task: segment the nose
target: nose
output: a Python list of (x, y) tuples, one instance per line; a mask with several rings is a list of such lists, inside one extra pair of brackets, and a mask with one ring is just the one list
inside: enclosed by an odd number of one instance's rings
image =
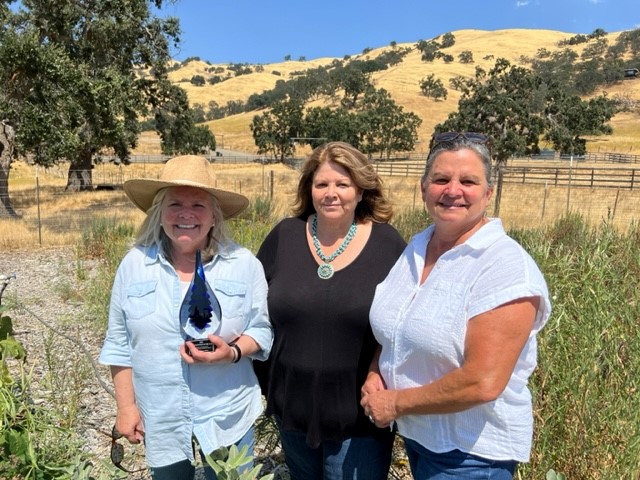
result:
[(190, 218), (194, 216), (193, 213), (190, 208), (186, 207), (183, 207), (178, 214), (179, 217), (182, 218)]
[(334, 185), (329, 184), (326, 190), (325, 196), (332, 198), (334, 198), (336, 194), (336, 189)]
[(445, 190), (444, 188), (444, 193), (450, 196), (457, 196), (461, 195), (461, 183), (455, 180), (452, 180), (447, 183)]

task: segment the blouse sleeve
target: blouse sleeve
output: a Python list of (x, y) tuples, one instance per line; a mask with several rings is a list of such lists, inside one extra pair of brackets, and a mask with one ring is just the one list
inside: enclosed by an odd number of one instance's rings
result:
[(116, 273), (111, 292), (108, 320), (108, 327), (106, 337), (99, 356), (99, 363), (107, 365), (114, 365), (126, 367), (130, 367), (131, 363), (129, 341), (124, 319), (124, 314), (122, 309), (123, 293), (123, 266), (122, 262)]
[(551, 308), (547, 286), (544, 277), (535, 262), (522, 247), (511, 239), (500, 244), (499, 252), (495, 247), (488, 252), (491, 257), (491, 261), (485, 264), (474, 281), (470, 293), (468, 312), (470, 318), (515, 300), (528, 297), (538, 297), (540, 302), (533, 331), (541, 329), (549, 316)]
[(251, 317), (248, 327), (242, 334), (250, 336), (257, 342), (262, 349), (250, 356), (255, 360), (265, 361), (269, 356), (273, 341), (273, 329), (269, 318), (267, 304), (267, 293), (268, 289), (261, 264), (254, 258), (251, 259), (254, 266), (252, 270), (252, 294)]

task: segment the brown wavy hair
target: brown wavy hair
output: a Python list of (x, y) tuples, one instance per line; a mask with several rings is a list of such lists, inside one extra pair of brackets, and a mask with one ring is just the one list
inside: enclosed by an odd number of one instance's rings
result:
[(388, 222), (394, 216), (391, 204), (383, 192), (383, 182), (373, 166), (364, 154), (348, 143), (335, 141), (326, 143), (314, 149), (302, 167), (302, 171), (299, 181), (293, 211), (294, 215), (305, 219), (315, 212), (311, 194), (313, 179), (316, 172), (323, 163), (332, 162), (343, 167), (348, 173), (352, 181), (362, 192), (362, 199), (358, 204), (355, 211), (355, 219), (359, 221), (370, 220), (382, 223)]

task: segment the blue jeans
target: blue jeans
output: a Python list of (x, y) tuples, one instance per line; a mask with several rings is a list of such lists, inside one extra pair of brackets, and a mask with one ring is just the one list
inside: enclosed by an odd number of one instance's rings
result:
[(482, 479), (489, 480), (511, 480), (517, 466), (517, 461), (496, 461), (483, 458), (456, 450), (443, 453), (435, 453), (425, 448), (418, 443), (411, 439), (403, 438), (407, 455), (414, 480), (446, 480), (467, 479), (478, 480)]
[(298, 432), (286, 432), (280, 429), (280, 436), (291, 480), (386, 480), (390, 466), (393, 440), (392, 436), (379, 439), (372, 437), (352, 437), (340, 442), (325, 441), (317, 448), (308, 447), (305, 434)]
[[(153, 480), (193, 480), (195, 475), (195, 466), (188, 460), (184, 460), (167, 466), (151, 468), (151, 475)], [(246, 445), (250, 446), (246, 454), (253, 457), (254, 451), (254, 430), (252, 426), (239, 441), (235, 443), (240, 450)], [(204, 453), (200, 450), (200, 455), (204, 464), (204, 475), (207, 480), (217, 480), (217, 476), (212, 468), (208, 466), (204, 458)], [(253, 461), (239, 469), (240, 473), (244, 471), (253, 468)]]

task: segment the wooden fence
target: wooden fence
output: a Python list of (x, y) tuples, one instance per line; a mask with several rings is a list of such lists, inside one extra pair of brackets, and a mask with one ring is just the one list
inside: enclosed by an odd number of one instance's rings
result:
[[(503, 182), (508, 183), (519, 183), (531, 185), (564, 186), (598, 188), (636, 189), (640, 188), (640, 168), (594, 167), (548, 167), (546, 166), (506, 166), (503, 170)], [(375, 164), (376, 171), (382, 176), (396, 176), (419, 177), (424, 173), (424, 163), (403, 163), (383, 162)]]
[(519, 183), (531, 185), (539, 184), (551, 186), (565, 186), (595, 188), (640, 189), (640, 168), (610, 168), (564, 167), (519, 167), (511, 166), (504, 169), (504, 181), (510, 183)]

